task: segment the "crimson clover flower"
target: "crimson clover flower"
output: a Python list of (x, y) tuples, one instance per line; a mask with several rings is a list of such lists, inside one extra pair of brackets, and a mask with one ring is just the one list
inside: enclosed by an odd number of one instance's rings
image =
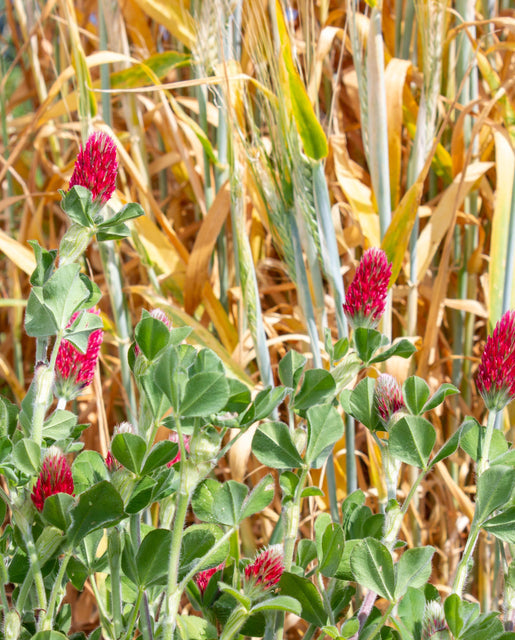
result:
[(440, 638), (450, 638), (448, 627), (445, 618), (443, 607), (438, 601), (433, 600), (426, 603), (422, 625), (421, 636), (422, 640), (437, 640)]
[(247, 594), (255, 596), (263, 594), (277, 585), (284, 571), (284, 559), (282, 545), (271, 545), (257, 555), (253, 562), (245, 567), (244, 572), (244, 590)]
[(224, 562), (219, 565), (215, 567), (199, 572), (195, 577), (195, 581), (199, 589), (201, 596), (203, 596), (208, 586), (210, 580), (213, 575), (218, 571), (223, 570), (225, 564)]
[[(171, 467), (175, 464), (181, 460), (181, 451), (180, 446), (175, 457), (171, 461), (167, 463), (167, 467)], [(184, 436), (183, 439), (185, 449), (188, 454), (190, 451), (190, 444), (191, 436)], [(179, 437), (176, 432), (172, 431), (169, 435), (168, 439), (172, 442), (179, 443)]]
[(384, 251), (376, 248), (371, 248), (364, 253), (356, 270), (355, 276), (350, 285), (346, 294), (346, 301), (342, 306), (349, 322), (354, 329), (361, 327), (368, 328), (376, 328), (385, 310), (388, 286), (392, 271), (392, 266), (388, 261)]
[(48, 451), (44, 459), (41, 470), (35, 485), (31, 494), (31, 498), (34, 505), (39, 512), (43, 511), (44, 503), (49, 496), (61, 493), (65, 493), (73, 496), (74, 486), (71, 470), (66, 459), (59, 448), (52, 446)]
[(401, 388), (397, 380), (392, 376), (388, 374), (382, 374), (377, 378), (374, 393), (374, 401), (382, 424), (386, 426), (394, 414), (401, 409), (405, 407)]
[[(79, 351), (67, 340), (61, 340), (56, 361), (56, 376), (55, 387), (57, 397), (66, 400), (73, 400), (85, 388), (92, 382), (104, 333), (102, 329), (97, 329), (90, 334), (86, 351), (84, 354)], [(80, 312), (75, 312), (72, 316), (67, 326), (72, 326)], [(99, 315), (99, 310), (94, 310), (89, 312)]]
[(488, 337), (483, 351), (480, 364), (477, 371), (476, 386), (485, 403), (487, 409), (497, 411), (501, 410), (515, 398), (515, 311), (511, 310), (505, 313), (496, 325), (492, 335)]
[(100, 208), (108, 202), (116, 188), (116, 181), (118, 166), (116, 151), (116, 145), (110, 136), (98, 130), (89, 136), (84, 147), (81, 146), (75, 163), (74, 170), (69, 185), (70, 190), (75, 184), (91, 190), (93, 200)]

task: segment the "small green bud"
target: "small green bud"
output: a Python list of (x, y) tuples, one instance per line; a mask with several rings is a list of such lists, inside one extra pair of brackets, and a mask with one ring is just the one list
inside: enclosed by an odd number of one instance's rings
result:
[(190, 458), (194, 464), (199, 464), (204, 462), (208, 462), (214, 459), (218, 453), (220, 448), (220, 435), (213, 429), (209, 429), (191, 439), (190, 444)]

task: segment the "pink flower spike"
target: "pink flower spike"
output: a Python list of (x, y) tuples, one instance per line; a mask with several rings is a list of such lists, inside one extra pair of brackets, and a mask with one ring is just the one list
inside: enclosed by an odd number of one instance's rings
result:
[(116, 145), (109, 135), (99, 130), (88, 137), (85, 147), (81, 146), (75, 164), (73, 173), (68, 188), (78, 185), (89, 189), (92, 194), (93, 201), (101, 207), (108, 202), (116, 188), (116, 181), (118, 166), (116, 151)]
[(43, 511), (44, 503), (49, 496), (61, 493), (65, 493), (73, 496), (74, 486), (71, 470), (66, 459), (60, 450), (53, 445), (48, 451), (44, 459), (40, 473), (31, 495), (32, 502), (38, 511)]
[(368, 328), (376, 328), (385, 310), (388, 286), (392, 271), (392, 266), (388, 261), (384, 251), (376, 248), (371, 248), (364, 253), (356, 270), (355, 276), (348, 289), (345, 302), (343, 308), (349, 322), (354, 329), (361, 327)]
[[(171, 461), (167, 463), (168, 469), (181, 460), (181, 452), (180, 447), (176, 456)], [(191, 436), (184, 436), (183, 440), (184, 442), (185, 451), (188, 453), (190, 452), (190, 444)], [(179, 437), (176, 432), (172, 431), (169, 435), (168, 440), (175, 443), (179, 443)]]
[(511, 310), (505, 313), (496, 325), (492, 335), (487, 338), (476, 377), (476, 386), (488, 410), (500, 411), (515, 398), (515, 311)]
[(244, 591), (253, 595), (260, 595), (271, 589), (277, 585), (284, 571), (284, 565), (283, 550), (281, 545), (271, 545), (257, 555), (254, 561), (245, 567), (244, 574)]
[(208, 586), (210, 580), (213, 575), (217, 572), (223, 570), (225, 563), (222, 563), (216, 567), (205, 570), (198, 573), (195, 577), (195, 581), (199, 589), (201, 596), (203, 597)]
[[(67, 400), (74, 399), (80, 392), (92, 382), (104, 334), (103, 329), (97, 329), (90, 334), (87, 348), (84, 354), (79, 351), (67, 340), (61, 340), (56, 361), (56, 380), (55, 384), (57, 397)], [(78, 312), (71, 317), (68, 327), (74, 323), (78, 316)], [(99, 310), (89, 311), (99, 316)]]
[(403, 399), (401, 387), (396, 379), (392, 376), (388, 374), (382, 374), (377, 378), (374, 393), (374, 399), (382, 424), (386, 426), (394, 414), (405, 406)]

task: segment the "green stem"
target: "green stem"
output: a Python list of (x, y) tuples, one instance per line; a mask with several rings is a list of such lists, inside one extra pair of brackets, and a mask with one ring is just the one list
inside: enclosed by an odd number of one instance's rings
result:
[(102, 628), (102, 633), (106, 638), (108, 640), (114, 640), (115, 637), (113, 625), (109, 617), (96, 582), (94, 574), (92, 573), (88, 575), (91, 588), (95, 597), (95, 602), (97, 607)]
[(249, 616), (248, 611), (240, 604), (231, 614), (224, 627), (220, 640), (231, 640), (236, 637), (239, 631)]
[(199, 564), (205, 565), (209, 560), (226, 542), (236, 532), (237, 534), (237, 528), (232, 528), (227, 531), (199, 561), (184, 577), (178, 586), (178, 590), (182, 593), (189, 582), (199, 570)]
[(372, 630), (364, 635), (361, 640), (373, 640), (381, 631), (385, 622), (386, 622), (392, 611), (395, 605), (395, 602), (391, 602), (385, 612), (377, 624), (373, 626)]
[(41, 626), (42, 630), (51, 630), (53, 625), (53, 620), (58, 598), (60, 594), (63, 595), (62, 590), (67, 566), (72, 554), (72, 550), (68, 549), (61, 561), (58, 573), (55, 579), (50, 596), (46, 613), (43, 618)]
[(489, 466), (489, 459), (490, 449), (496, 418), (498, 411), (493, 410), (489, 411), (486, 430), (485, 437), (477, 467), (478, 478)]
[(454, 593), (461, 597), (470, 568), (470, 560), (478, 538), (480, 530), (480, 524), (474, 516), (463, 554), (457, 569), (452, 589), (452, 593)]
[(186, 476), (186, 452), (179, 419), (180, 418), (176, 417), (176, 425), (179, 441), (179, 445), (181, 453), (180, 470), (180, 486), (178, 494), (178, 500), (172, 530), (172, 539), (168, 569), (168, 582), (166, 596), (166, 616), (164, 626), (164, 636), (165, 640), (172, 640), (176, 624), (176, 619), (180, 603), (181, 591), (178, 584), (178, 578), (180, 554), (184, 527), (190, 499), (190, 494), (188, 490), (188, 480)]
[(319, 591), (322, 596), (324, 604), (325, 609), (328, 614), (330, 624), (334, 625), (335, 623), (333, 611), (330, 600), (329, 592), (324, 583), (322, 574), (319, 571), (317, 574), (317, 580), (319, 588)]
[(30, 528), (30, 527), (26, 533), (25, 541), (27, 548), (35, 586), (36, 589), (37, 605), (40, 610), (47, 610), (47, 601), (45, 588), (38, 556)]
[(108, 551), (109, 565), (111, 577), (111, 589), (112, 615), (114, 627), (115, 638), (120, 638), (123, 631), (122, 604), (121, 583), (121, 545), (120, 532), (115, 526), (108, 532)]
[(140, 588), (138, 592), (137, 598), (132, 611), (131, 618), (130, 618), (125, 637), (125, 640), (131, 640), (133, 633), (134, 628), (137, 618), (142, 600), (143, 596), (144, 590)]
[[(294, 550), (299, 528), (301, 496), (309, 468), (302, 468), (293, 499), (283, 513), (286, 515), (286, 534), (284, 540), (284, 570), (289, 571), (292, 565)], [(283, 637), (285, 612), (278, 612), (276, 615), (275, 640), (281, 640)]]
[(43, 425), (52, 394), (52, 388), (54, 380), (54, 372), (51, 366), (41, 365), (36, 374), (36, 390), (33, 410), (31, 439), (40, 447), (42, 442)]

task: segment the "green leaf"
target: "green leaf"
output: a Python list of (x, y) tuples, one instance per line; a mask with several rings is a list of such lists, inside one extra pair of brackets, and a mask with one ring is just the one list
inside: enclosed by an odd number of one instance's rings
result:
[(196, 374), (188, 380), (180, 407), (180, 412), (183, 417), (204, 417), (222, 410), (226, 404), (229, 398), (229, 388), (225, 373), (217, 372), (207, 372)]
[(254, 514), (262, 511), (272, 502), (275, 492), (275, 486), (273, 477), (271, 474), (267, 474), (258, 484), (244, 500), (240, 515), (240, 521)]
[(414, 415), (420, 415), (430, 395), (430, 389), (426, 382), (422, 378), (415, 376), (410, 376), (403, 384), (402, 389), (404, 401), (410, 412)]
[(82, 312), (71, 327), (64, 333), (64, 338), (71, 343), (82, 353), (86, 353), (88, 346), (89, 338), (92, 332), (99, 329), (103, 329), (103, 320), (96, 314), (94, 313)]
[(307, 361), (306, 357), (293, 349), (288, 351), (279, 363), (278, 369), (279, 379), (283, 385), (294, 390), (296, 389), (304, 368)]
[(425, 611), (426, 599), (422, 591), (408, 586), (406, 593), (399, 604), (397, 610), (398, 616), (407, 632), (407, 637), (420, 640), (420, 632)]
[(41, 460), (41, 448), (34, 442), (28, 438), (24, 438), (17, 442), (13, 450), (13, 460), (18, 468), (20, 470), (28, 476), (35, 476), (39, 471)]
[(170, 550), (171, 552), (172, 532), (168, 529), (154, 529), (148, 533), (142, 541), (140, 546), (136, 555), (136, 563), (140, 587), (145, 588), (158, 581), (168, 573)]
[(144, 215), (144, 211), (141, 205), (137, 203), (128, 203), (121, 208), (117, 213), (108, 220), (98, 227), (104, 228), (109, 224), (111, 225), (124, 222)]
[(66, 635), (56, 631), (41, 631), (33, 635), (31, 640), (68, 640)]
[(458, 394), (459, 390), (454, 385), (447, 383), (443, 383), (438, 389), (435, 393), (426, 403), (422, 409), (422, 413), (426, 412), (435, 408), (440, 405), (444, 401), (447, 396)]
[(303, 619), (316, 626), (321, 627), (326, 624), (328, 615), (325, 610), (321, 597), (313, 583), (308, 579), (289, 572), (284, 572), (279, 583), (280, 590), (282, 595), (288, 595), (294, 597), (300, 604), (302, 609), (300, 615)]
[(62, 200), (61, 201), (61, 207), (72, 222), (84, 227), (94, 227), (94, 223), (91, 215), (93, 212), (94, 206), (92, 202), (92, 195), (90, 190), (80, 185), (75, 185), (66, 193), (61, 191)]
[(95, 484), (107, 479), (108, 473), (103, 457), (96, 451), (87, 450), (80, 453), (75, 459), (72, 465), (72, 474), (76, 493), (80, 494)]
[(115, 488), (108, 481), (102, 481), (84, 492), (80, 495), (78, 504), (72, 511), (72, 524), (68, 532), (68, 539), (70, 544), (75, 546), (83, 538), (97, 529), (112, 526), (122, 520), (125, 515), (122, 500)]
[(52, 336), (57, 333), (57, 327), (55, 319), (50, 309), (46, 306), (43, 295), (43, 288), (34, 286), (31, 291), (27, 303), (25, 318), (25, 330), (29, 336), (38, 338)]
[(248, 493), (248, 488), (244, 485), (233, 480), (229, 480), (220, 485), (220, 489), (217, 494), (214, 503), (214, 517), (219, 524), (230, 526), (235, 526), (239, 524), (240, 520), (240, 515), (243, 503)]
[(372, 364), (385, 361), (394, 356), (405, 358), (407, 358), (417, 351), (416, 347), (409, 339), (401, 338), (402, 339), (395, 340), (392, 345), (376, 356), (373, 357), (368, 364)]
[(393, 456), (406, 463), (423, 469), (427, 469), (427, 464), (436, 440), (436, 433), (434, 428), (430, 422), (420, 416), (404, 416), (395, 422), (389, 429), (389, 451)]
[(41, 287), (49, 279), (53, 272), (55, 262), (58, 252), (57, 250), (52, 250), (48, 251), (44, 248), (40, 246), (36, 240), (27, 240), (34, 252), (36, 260), (36, 267), (31, 276), (30, 281), (31, 285)]
[(190, 525), (184, 532), (181, 546), (180, 561), (179, 579), (182, 579), (187, 573), (193, 569), (198, 571), (221, 564), (227, 557), (229, 549), (229, 543), (223, 544), (213, 556), (206, 562), (201, 559), (211, 550), (214, 545), (222, 536), (222, 532), (220, 528), (212, 524)]
[(157, 468), (166, 464), (176, 457), (178, 450), (178, 444), (170, 441), (165, 440), (156, 443), (151, 450), (145, 460), (141, 471), (141, 475), (145, 475), (148, 474)]
[(135, 483), (125, 509), (128, 514), (133, 514), (137, 513), (149, 505), (152, 499), (154, 489), (156, 485), (156, 481), (148, 476), (144, 476)]
[(391, 602), (395, 601), (394, 593), (395, 585), (393, 562), (392, 555), (385, 545), (373, 538), (367, 538), (362, 540), (354, 547), (350, 563), (356, 582), (361, 585), (376, 592), (382, 597)]
[(338, 524), (332, 524), (325, 529), (322, 538), (322, 556), (318, 569), (326, 577), (332, 577), (338, 568), (343, 551), (344, 543), (344, 537), (342, 529)]
[(284, 595), (282, 595), (269, 598), (254, 605), (251, 610), (251, 613), (256, 613), (262, 611), (271, 611), (275, 610), (278, 611), (291, 612), (298, 616), (301, 615), (302, 608), (298, 600), (292, 597)]
[(449, 439), (448, 441), (444, 443), (440, 449), (430, 462), (430, 467), (432, 467), (442, 460), (452, 455), (457, 449), (459, 444), (461, 433), (459, 428)]
[(353, 391), (344, 390), (340, 396), (340, 400), (344, 411), (352, 416), (368, 428), (373, 431), (377, 430), (380, 426), (379, 418), (374, 401), (375, 380), (367, 377), (360, 381)]
[(408, 587), (416, 588), (420, 588), (429, 580), (432, 569), (431, 563), (435, 550), (434, 548), (430, 546), (408, 549), (402, 555), (395, 568), (396, 569), (395, 600), (398, 600), (404, 596), (407, 591)]
[(79, 275), (80, 265), (76, 263), (71, 263), (58, 268), (51, 277), (45, 284), (43, 288), (43, 297), (45, 306), (52, 314), (54, 318), (57, 330), (64, 330), (66, 327), (72, 315), (79, 307), (81, 303), (90, 298), (90, 292)]
[(368, 364), (371, 360), (378, 349), (387, 343), (387, 338), (377, 330), (360, 327), (353, 332), (353, 336), (352, 338), (358, 355), (364, 364)]
[(254, 454), (260, 462), (272, 468), (281, 469), (287, 469), (298, 468), (302, 466), (303, 462), (291, 438), (291, 434), (287, 425), (281, 422), (268, 422), (259, 426), (254, 435), (252, 443), (252, 450)]
[(342, 436), (344, 429), (343, 422), (339, 413), (333, 406), (327, 404), (325, 405), (320, 405), (309, 408), (307, 412), (308, 436), (307, 445), (305, 455), (305, 463), (312, 468), (320, 468), (324, 464), (334, 445)]
[(64, 537), (61, 531), (57, 528), (53, 526), (46, 526), (36, 540), (36, 553), (41, 567), (51, 559), (56, 557), (60, 552), (60, 547), (64, 540)]
[(444, 609), (446, 621), (452, 634), (457, 637), (458, 637), (463, 626), (463, 619), (461, 615), (461, 600), (457, 594), (452, 594), (447, 597), (444, 603)]
[(180, 636), (181, 640), (218, 640), (218, 634), (216, 629), (212, 623), (202, 618), (191, 615), (179, 615), (177, 618), (177, 626), (180, 632)]
[(146, 444), (144, 439), (136, 434), (128, 433), (118, 433), (113, 439), (111, 446), (112, 455), (125, 467), (134, 473), (139, 474), (141, 469), (142, 463), (146, 453)]
[[(461, 426), (460, 446), (473, 460), (477, 462), (481, 456), (482, 446), (485, 438), (486, 428), (481, 425), (473, 418), (466, 418)], [(509, 446), (503, 433), (499, 430), (494, 430), (492, 436), (490, 447), (490, 459), (493, 460), (504, 454), (508, 451)]]
[(88, 577), (88, 569), (81, 561), (76, 558), (72, 556), (70, 559), (66, 568), (66, 571), (68, 578), (72, 584), (78, 591), (82, 591), (86, 580)]
[(46, 498), (44, 502), (43, 515), (44, 519), (62, 531), (67, 531), (71, 523), (71, 510), (76, 500), (71, 495), (64, 493), (57, 493)]
[(229, 386), (229, 398), (227, 403), (224, 408), (225, 412), (241, 414), (247, 408), (251, 401), (251, 393), (249, 387), (236, 378), (226, 378)]
[(309, 539), (305, 538), (298, 541), (296, 556), (296, 564), (300, 566), (305, 570), (310, 563), (317, 558), (317, 551), (316, 547), (315, 542)]
[(77, 417), (74, 413), (65, 410), (57, 409), (51, 415), (44, 423), (43, 428), (43, 438), (49, 438), (53, 440), (63, 440), (71, 436), (73, 430), (77, 423)]
[(170, 338), (170, 329), (161, 321), (152, 317), (145, 317), (137, 325), (135, 331), (135, 338), (138, 345), (142, 352), (148, 360), (153, 360), (168, 346)]
[(515, 544), (515, 507), (511, 507), (502, 513), (490, 519), (483, 523), (483, 528), (505, 542)]
[(284, 387), (277, 387), (273, 388), (269, 387), (258, 393), (254, 401), (240, 418), (240, 424), (243, 426), (253, 423), (268, 417), (275, 408), (283, 401), (289, 391)]
[(294, 398), (293, 405), (295, 411), (302, 411), (319, 404), (322, 404), (325, 400), (332, 399), (336, 391), (336, 386), (332, 375), (327, 371), (323, 369), (310, 369), (305, 372), (303, 381), (300, 389), (298, 393)]
[(109, 221), (98, 225), (98, 229), (96, 236), (98, 242), (102, 242), (112, 240), (119, 240), (130, 236), (131, 232), (129, 228), (126, 224), (122, 223), (116, 224), (109, 224)]
[(497, 509), (505, 505), (511, 500), (515, 486), (515, 469), (502, 465), (496, 465), (485, 470), (479, 477), (477, 481), (476, 516), (478, 521), (481, 523)]

